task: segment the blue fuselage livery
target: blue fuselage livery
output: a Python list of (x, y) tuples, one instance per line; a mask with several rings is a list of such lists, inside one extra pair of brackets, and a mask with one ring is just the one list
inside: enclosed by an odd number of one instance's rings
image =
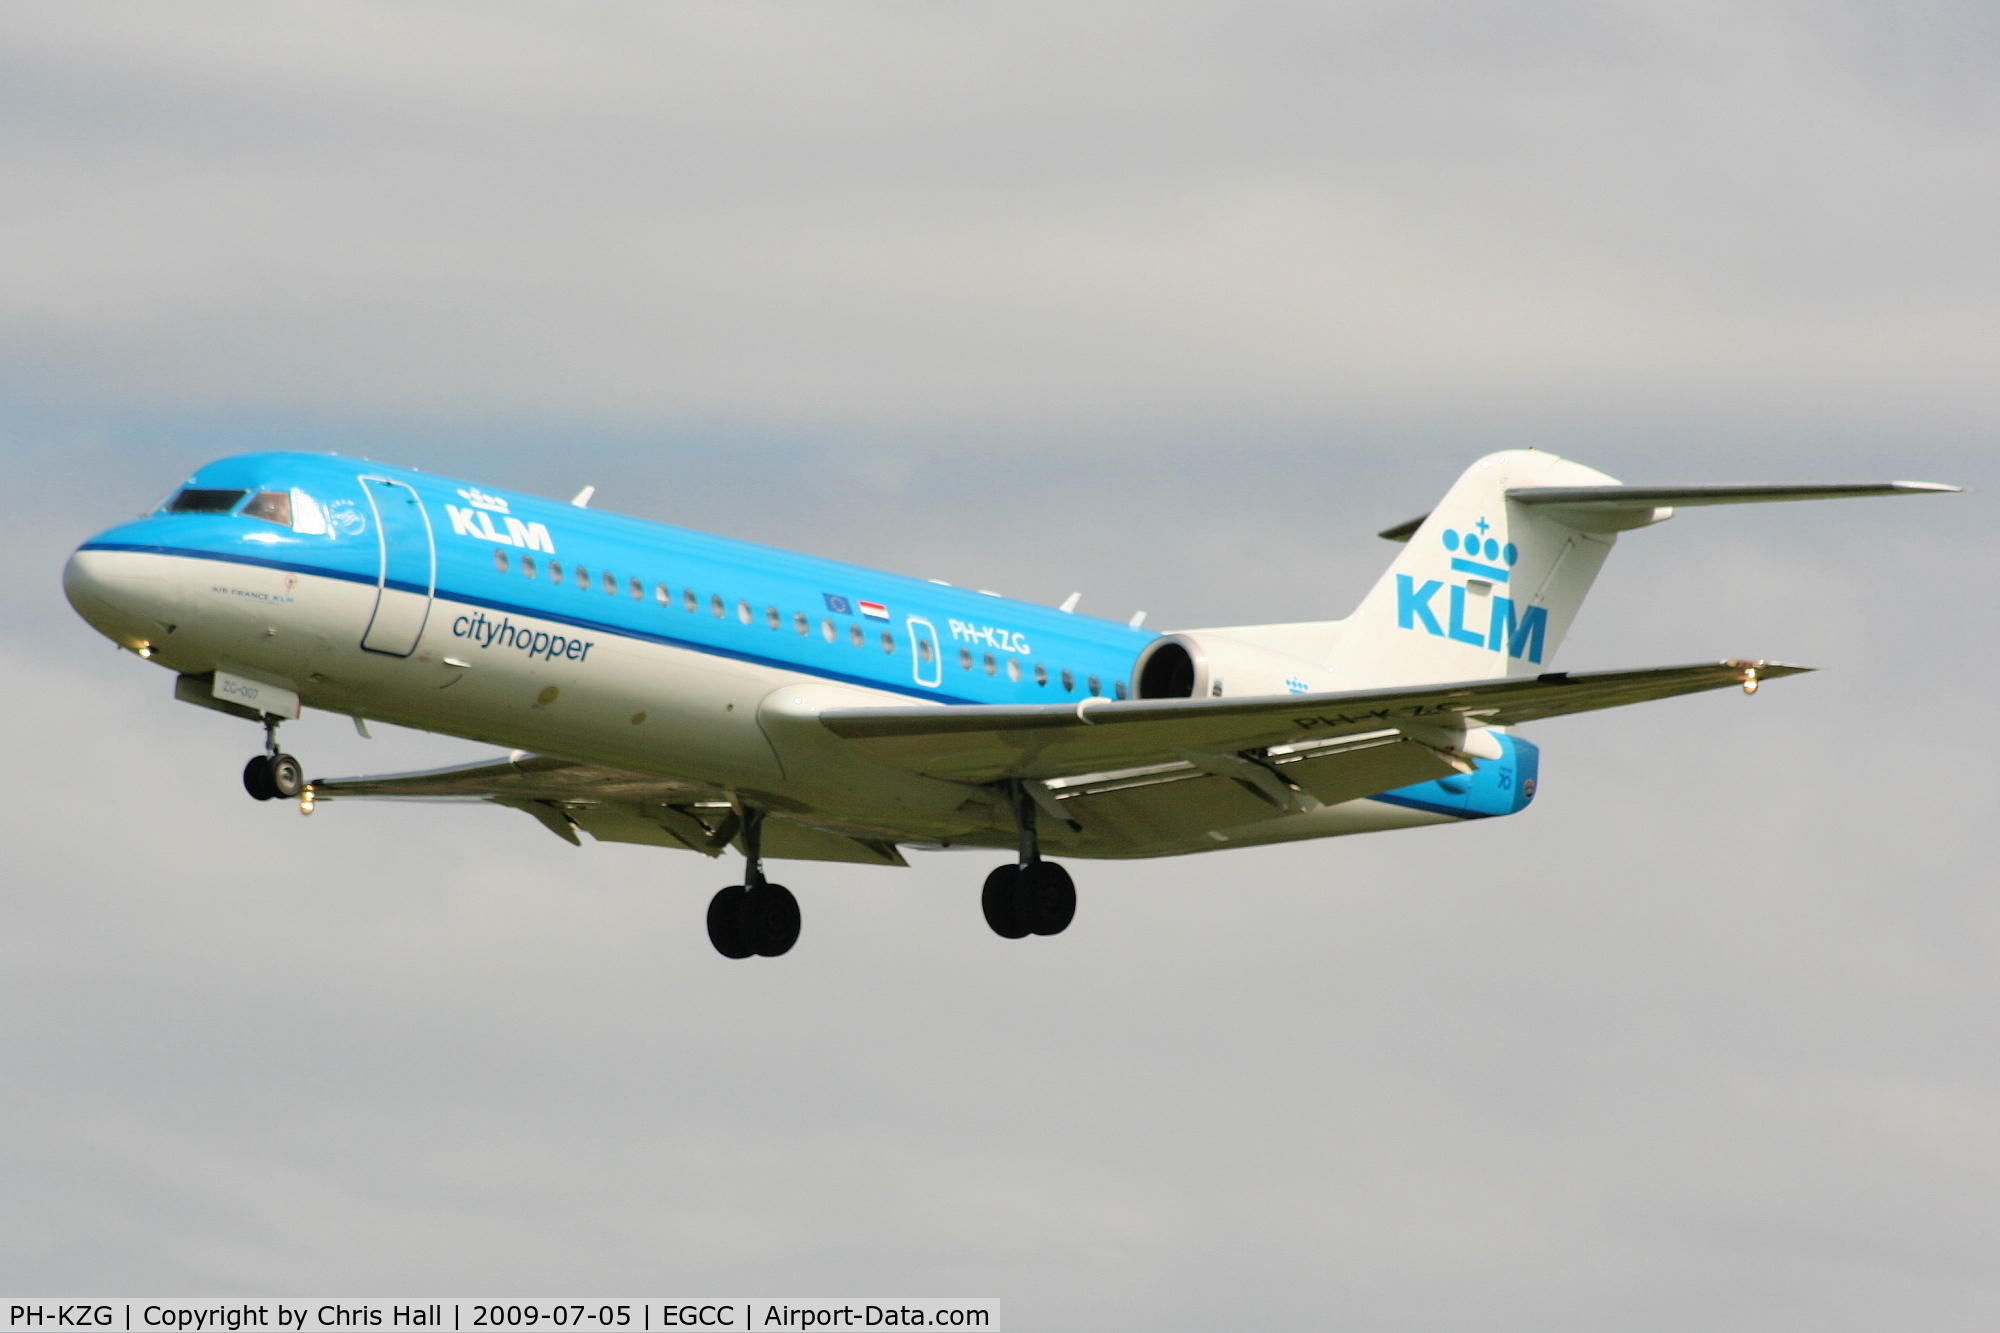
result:
[[(986, 876), (981, 911), (1001, 937), (1060, 934), (1077, 908), (1064, 858), (1145, 858), (1470, 821), (1520, 813), (1536, 795), (1539, 751), (1511, 728), (1554, 715), (1775, 678), (1802, 669), (1746, 660), (1579, 676), (1545, 671), (1617, 533), (1671, 517), (1670, 506), (1939, 490), (1926, 484), (1628, 490), (1601, 473), (1538, 451), (1507, 451), (1476, 462), (1430, 515), (1382, 535), (1409, 544), (1349, 618), (1158, 633), (1057, 609), (603, 512), (559, 502), (334, 455), (259, 452), (205, 465), (154, 512), (85, 541), (64, 570), (65, 591), (80, 615), (117, 644), (174, 673), (175, 698), (263, 725), (266, 748), (242, 772), (252, 797), (296, 799), (302, 812), (343, 799), (476, 799), (528, 814), (556, 835), (745, 857), (744, 879), (710, 900), (707, 931), (725, 957), (784, 954), (799, 935), (798, 900), (763, 875), (765, 858), (904, 866), (907, 849), (1006, 848), (1017, 858)], [(308, 708), (412, 727), (504, 746), (505, 757), (454, 768), (377, 777), (311, 778), (277, 743), (279, 727)]]
[[(409, 470), (321, 455), (272, 453), (233, 457), (204, 467), (187, 481), (187, 489), (299, 495), (329, 516), (320, 533), (218, 513), (157, 514), (101, 533), (82, 549), (157, 553), (343, 580), (373, 588), (385, 581), (378, 512), (361, 477), (379, 477), (410, 488), (430, 521), (435, 573), (428, 552), (399, 569), (390, 550), (387, 587), (461, 608), (442, 628), (457, 643), (478, 653), (549, 654), (547, 632), (525, 624), (567, 626), (560, 653), (581, 662), (594, 635), (657, 643), (951, 704), (1053, 702), (1090, 696), (1125, 697), (1133, 661), (1154, 635), (1103, 620), (548, 500), (478, 487)], [(888, 607), (887, 621), (864, 617), (854, 608), (864, 600)]]

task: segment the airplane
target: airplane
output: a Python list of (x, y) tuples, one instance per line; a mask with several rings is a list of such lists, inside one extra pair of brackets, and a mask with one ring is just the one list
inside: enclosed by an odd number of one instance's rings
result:
[[(1513, 729), (1540, 719), (1780, 678), (1809, 668), (1753, 659), (1575, 674), (1552, 669), (1557, 650), (1618, 535), (1669, 519), (1679, 507), (1952, 492), (1939, 483), (1631, 487), (1589, 467), (1534, 449), (1497, 452), (1473, 462), (1432, 511), (1379, 534), (1405, 548), (1346, 619), (1156, 632), (1076, 613), (1077, 595), (1054, 608), (589, 509), (591, 487), (566, 503), (330, 454), (267, 451), (203, 465), (151, 513), (84, 541), (65, 565), (64, 591), (77, 613), (121, 647), (174, 673), (174, 698), (262, 725), (266, 742), (242, 772), (250, 796), (315, 806), (350, 798), (481, 801), (524, 812), (556, 835), (744, 857), (743, 878), (711, 898), (705, 921), (713, 947), (728, 959), (785, 955), (801, 932), (796, 896), (765, 876), (767, 858), (906, 866), (905, 850), (988, 847), (1013, 853), (982, 885), (984, 920), (1003, 939), (1061, 934), (1076, 914), (1075, 881), (1059, 860), (1171, 856), (1516, 815), (1535, 797), (1540, 751)], [(503, 757), (420, 773), (312, 780), (276, 737), (305, 707), (435, 732), (506, 747)]]

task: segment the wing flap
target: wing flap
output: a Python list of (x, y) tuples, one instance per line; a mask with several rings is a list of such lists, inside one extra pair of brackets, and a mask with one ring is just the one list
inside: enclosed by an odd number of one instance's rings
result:
[(1439, 729), (1506, 725), (1760, 681), (1810, 669), (1780, 664), (1735, 660), (1673, 667), (1476, 681), (1411, 688), (1239, 699), (1087, 700), (1079, 705), (837, 708), (819, 713), (820, 724), (883, 760), (931, 776), (963, 782), (990, 782), (1008, 778), (1047, 779), (1181, 761), (1190, 752), (1239, 752), (1395, 729), (1421, 739)]
[[(484, 761), (421, 772), (365, 777), (315, 780), (311, 785), (315, 803), (339, 799), (375, 799), (488, 802), (523, 811), (571, 844), (581, 845), (578, 829), (596, 840), (695, 851), (714, 858), (730, 846), (741, 826), (723, 789), (518, 751), (502, 760)], [(902, 866), (906, 863), (894, 843), (801, 823), (774, 813), (764, 825), (764, 852), (769, 857)]]
[(729, 815), (725, 794), (718, 788), (516, 750), (505, 758), (418, 772), (315, 780), (309, 786), (315, 803), (344, 799), (467, 802), (484, 802), (520, 810), (566, 841), (580, 846), (579, 828), (598, 840), (695, 850), (714, 857), (722, 845), (709, 845), (710, 826), (688, 811), (700, 805), (718, 806), (714, 823)]
[(1365, 735), (1351, 743), (1315, 750), (1267, 756), (1282, 779), (1301, 788), (1323, 804), (1333, 805), (1457, 774), (1460, 768), (1430, 747), (1393, 732), (1385, 736)]

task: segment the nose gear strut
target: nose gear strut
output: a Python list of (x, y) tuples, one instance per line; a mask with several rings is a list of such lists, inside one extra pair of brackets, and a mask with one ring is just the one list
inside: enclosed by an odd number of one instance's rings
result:
[(263, 717), (265, 732), (265, 753), (249, 760), (243, 771), (243, 783), (246, 790), (255, 800), (264, 801), (279, 797), (290, 799), (299, 796), (306, 786), (302, 767), (297, 759), (280, 751), (277, 740), (277, 730), (281, 720), (278, 716), (266, 713)]

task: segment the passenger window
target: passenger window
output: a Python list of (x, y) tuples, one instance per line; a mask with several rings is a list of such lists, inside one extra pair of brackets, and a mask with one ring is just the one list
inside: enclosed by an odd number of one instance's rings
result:
[(992, 676), (996, 674), (996, 663), (995, 659), (991, 653), (985, 653), (983, 657), (984, 670), (987, 675)]
[(794, 613), (794, 626), (796, 633), (802, 636), (809, 634), (810, 628), (809, 618), (803, 613)]
[(698, 598), (696, 593), (692, 588), (684, 589), (683, 598), (683, 604), (686, 611), (692, 613), (697, 612)]
[(850, 626), (850, 640), (853, 646), (858, 648), (863, 646), (865, 642), (865, 634), (859, 624)]
[(1114, 682), (1114, 695), (1117, 700), (1125, 700), (1127, 697), (1127, 688), (1125, 682), (1120, 680)]
[(959, 661), (960, 665), (963, 670), (972, 670), (973, 658), (969, 649), (961, 648), (959, 651)]
[(1022, 677), (1022, 671), (1018, 659), (1010, 657), (1007, 662), (1007, 671), (1010, 681), (1018, 683)]
[(927, 664), (933, 661), (935, 654), (933, 646), (928, 639), (918, 639), (917, 644), (917, 652), (921, 662)]
[(535, 561), (531, 555), (524, 554), (521, 558), (521, 568), (525, 578), (534, 579), (537, 573)]
[(671, 601), (670, 593), (666, 584), (655, 584), (655, 598), (658, 604), (664, 607), (670, 605)]
[(548, 562), (549, 579), (554, 583), (560, 585), (563, 580), (563, 569), (561, 563), (553, 559)]
[(184, 488), (171, 499), (166, 507), (168, 513), (228, 513), (248, 492), (239, 490)]
[(1094, 697), (1101, 696), (1101, 688), (1099, 679), (1093, 675), (1087, 678), (1088, 693)]
[(882, 649), (886, 655), (893, 655), (897, 649), (893, 634), (888, 631), (883, 631), (880, 636)]
[(292, 512), (291, 499), (288, 492), (267, 491), (258, 493), (242, 511), (242, 516), (261, 520), (287, 527), (292, 527)]
[(643, 601), (644, 595), (644, 586), (640, 578), (634, 577), (629, 581), (629, 591), (632, 598), (636, 601)]
[(767, 607), (766, 618), (768, 627), (775, 632), (781, 625), (781, 615), (776, 606)]
[(590, 583), (589, 575), (585, 567), (579, 565), (575, 567), (575, 584), (581, 589), (588, 590)]
[(753, 616), (752, 608), (748, 602), (740, 600), (737, 605), (737, 616), (740, 622), (747, 626), (752, 622)]
[(821, 619), (821, 636), (829, 645), (835, 641), (836, 631), (832, 621), (828, 619)]
[(1075, 683), (1073, 673), (1067, 669), (1063, 669), (1060, 677), (1063, 690), (1067, 693), (1073, 693), (1075, 689)]
[(605, 593), (615, 596), (618, 590), (617, 577), (611, 571), (605, 571), (602, 576), (602, 583)]
[(712, 594), (710, 601), (711, 614), (714, 618), (721, 619), (726, 616), (726, 604), (719, 594)]
[(503, 574), (509, 572), (509, 557), (504, 550), (496, 548), (493, 553), (496, 569)]
[(1049, 674), (1045, 666), (1038, 663), (1034, 668), (1034, 679), (1038, 686), (1046, 686), (1049, 679)]

